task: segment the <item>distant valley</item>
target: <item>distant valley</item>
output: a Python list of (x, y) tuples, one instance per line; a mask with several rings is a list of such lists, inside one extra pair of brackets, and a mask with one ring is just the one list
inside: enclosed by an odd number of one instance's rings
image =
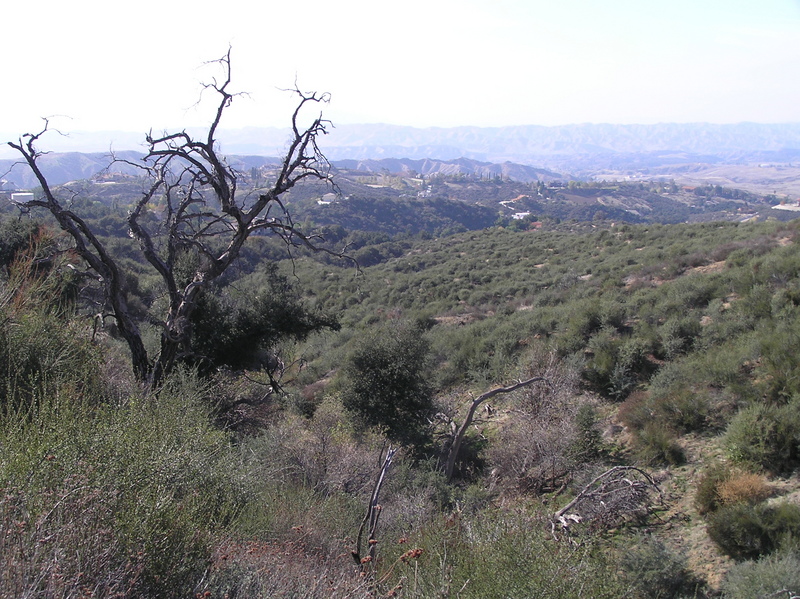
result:
[[(622, 180), (673, 179), (680, 183), (734, 186), (756, 193), (800, 195), (800, 124), (670, 124), (646, 125), (579, 124), (554, 127), (533, 126), (499, 127), (418, 128), (379, 124), (334, 126), (322, 140), (324, 154), (334, 162), (347, 161), (347, 168), (352, 168), (352, 161), (393, 172), (403, 172), (411, 168), (423, 174), (460, 172), (477, 175), (489, 172), (520, 181), (542, 180), (554, 177), (580, 180), (615, 179)], [(109, 147), (121, 156), (135, 156), (127, 151), (141, 151), (143, 135), (126, 132), (74, 133), (67, 137), (55, 135), (44, 139), (41, 148), (68, 155), (46, 161), (56, 182), (90, 177), (108, 164)], [(288, 131), (279, 128), (250, 128), (222, 131), (223, 149), (231, 156), (264, 157), (281, 155)], [(30, 180), (16, 170), (1, 176), (20, 187), (30, 186)], [(0, 173), (6, 173), (15, 159), (0, 160)], [(424, 161), (412, 168), (407, 161)]]
[[(554, 194), (546, 211), (533, 193), (527, 210), (558, 215), (577, 215), (584, 218), (595, 208), (602, 214), (673, 222), (698, 217), (736, 218), (767, 209), (779, 201), (796, 201), (800, 195), (800, 124), (772, 125), (745, 123), (736, 125), (699, 124), (527, 126), (495, 128), (458, 127), (421, 129), (386, 125), (345, 125), (332, 128), (322, 147), (351, 195), (364, 198), (374, 194), (410, 198), (424, 192), (423, 179), (434, 177), (505, 183), (506, 190), (488, 192), (485, 186), (439, 188), (439, 197), (489, 205), (529, 193), (515, 184), (561, 186), (573, 181), (595, 186), (595, 192), (583, 191), (583, 198), (572, 194)], [(110, 152), (59, 151), (80, 148), (100, 148), (114, 139), (116, 157), (134, 163), (142, 156), (132, 134), (104, 133), (45, 138), (41, 148), (54, 150), (41, 158), (41, 165), (53, 184), (97, 178), (98, 173), (136, 176), (136, 169), (124, 161), (109, 166)], [(279, 129), (250, 128), (226, 131), (221, 136), (231, 164), (240, 172), (265, 171), (277, 164), (287, 132)], [(693, 189), (708, 186), (742, 190), (758, 197), (761, 207), (739, 203), (720, 211), (715, 203), (693, 206)], [(34, 187), (32, 174), (12, 159), (0, 160), (0, 175), (6, 191)], [(681, 194), (646, 200), (647, 193), (630, 185), (642, 183), (649, 191), (672, 185), (681, 187)], [(364, 185), (367, 177), (395, 176), (400, 183)], [(485, 199), (475, 197), (475, 193), (491, 193)], [(586, 194), (597, 197), (590, 203)], [(601, 191), (604, 185), (613, 191)]]

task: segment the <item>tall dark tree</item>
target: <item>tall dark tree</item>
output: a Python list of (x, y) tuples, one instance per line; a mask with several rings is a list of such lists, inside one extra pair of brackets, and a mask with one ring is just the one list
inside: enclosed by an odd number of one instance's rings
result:
[(433, 411), (433, 393), (427, 379), (427, 363), (429, 359), (429, 344), (417, 327), (406, 325), (392, 325), (381, 327), (363, 340), (347, 359), (343, 372), (343, 404), (348, 411), (366, 424), (382, 428), (390, 440), (421, 449), (429, 440), (429, 419)]
[[(198, 140), (185, 132), (146, 135), (148, 153), (137, 166), (149, 177), (149, 184), (128, 215), (127, 222), (133, 237), (138, 241), (143, 257), (157, 272), (165, 288), (168, 304), (160, 323), (162, 328), (160, 350), (156, 356), (148, 356), (139, 327), (129, 308), (125, 282), (127, 274), (100, 237), (49, 184), (39, 165), (42, 154), (37, 145), (48, 127), (35, 134), (25, 134), (16, 142), (9, 142), (33, 171), (42, 190), (24, 208), (45, 208), (71, 238), (76, 252), (102, 287), (103, 316), (113, 318), (120, 335), (128, 344), (135, 376), (155, 389), (185, 353), (191, 351), (191, 318), (201, 293), (236, 261), (245, 243), (252, 234), (275, 234), (290, 246), (306, 246), (316, 250), (313, 240), (298, 230), (281, 199), (284, 194), (305, 179), (331, 182), (330, 166), (317, 144), (318, 136), (325, 134), (329, 123), (319, 115), (306, 126), (300, 126), (302, 115), (309, 107), (328, 101), (328, 95), (293, 90), (299, 100), (291, 119), (291, 137), (275, 182), (256, 195), (237, 193), (238, 174), (219, 152), (216, 135), (224, 113), (237, 94), (231, 92), (231, 64), (230, 51), (218, 61), (224, 77), (203, 86), (217, 97), (216, 111), (204, 137)], [(187, 278), (180, 266), (187, 253), (195, 257), (193, 270)], [(148, 218), (149, 211), (158, 214), (160, 218)]]
[(338, 330), (340, 326), (337, 318), (322, 312), (308, 309), (301, 303), (299, 295), (287, 278), (278, 273), (276, 265), (267, 263), (261, 267), (266, 275), (266, 284), (258, 288), (236, 293), (212, 283), (198, 298), (197, 306), (190, 320), (192, 331), (192, 361), (203, 369), (225, 367), (235, 370), (266, 370), (271, 377), (273, 370), (280, 371), (280, 361), (274, 352), (277, 344), (288, 339), (302, 341), (312, 333), (324, 329)]

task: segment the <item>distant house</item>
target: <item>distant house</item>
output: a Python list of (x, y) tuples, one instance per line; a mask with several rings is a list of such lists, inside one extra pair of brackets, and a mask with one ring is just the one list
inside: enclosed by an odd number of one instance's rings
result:
[(790, 201), (787, 199), (780, 204), (772, 206), (773, 209), (792, 211), (800, 211), (800, 200), (794, 201)]
[(338, 195), (332, 192), (330, 192), (323, 195), (317, 202), (320, 205), (328, 205), (332, 204), (336, 202)]
[(10, 198), (13, 203), (19, 204), (27, 202), (34, 200), (34, 194), (29, 192), (25, 192), (23, 193), (12, 193)]
[(521, 220), (530, 215), (532, 213), (530, 212), (517, 212), (519, 213), (515, 213), (512, 215), (512, 219), (517, 220)]

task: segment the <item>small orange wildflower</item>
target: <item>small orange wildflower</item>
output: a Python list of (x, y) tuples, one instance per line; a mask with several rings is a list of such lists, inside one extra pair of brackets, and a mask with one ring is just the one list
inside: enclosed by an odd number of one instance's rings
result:
[(404, 562), (406, 562), (411, 559), (415, 559), (419, 557), (422, 553), (424, 549), (418, 548), (410, 550), (403, 554), (400, 559)]

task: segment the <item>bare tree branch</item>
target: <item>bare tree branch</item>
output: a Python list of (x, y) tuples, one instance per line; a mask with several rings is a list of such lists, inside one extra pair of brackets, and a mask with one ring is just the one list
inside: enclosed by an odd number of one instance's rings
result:
[[(164, 284), (168, 299), (168, 308), (161, 321), (162, 332), (160, 352), (154, 358), (147, 354), (138, 329), (127, 306), (123, 272), (103, 244), (84, 221), (55, 196), (39, 167), (38, 159), (42, 154), (36, 147), (48, 124), (39, 133), (23, 135), (18, 142), (8, 144), (20, 153), (33, 172), (42, 189), (42, 195), (23, 207), (44, 207), (55, 217), (60, 227), (71, 236), (78, 254), (103, 282), (106, 301), (123, 337), (129, 345), (135, 375), (152, 388), (157, 387), (179, 358), (188, 351), (191, 337), (189, 322), (201, 291), (226, 271), (238, 258), (242, 248), (251, 235), (268, 233), (280, 237), (289, 248), (302, 247), (343, 257), (341, 253), (317, 246), (316, 239), (299, 232), (280, 197), (299, 183), (308, 178), (331, 183), (331, 167), (317, 145), (317, 137), (325, 134), (329, 122), (318, 116), (306, 127), (300, 126), (300, 118), (310, 106), (329, 101), (328, 95), (291, 90), (300, 99), (291, 117), (291, 137), (276, 183), (258, 194), (255, 200), (237, 196), (237, 173), (219, 152), (216, 135), (224, 114), (237, 94), (231, 92), (231, 49), (215, 63), (222, 69), (222, 76), (205, 85), (203, 89), (215, 93), (217, 106), (204, 137), (196, 139), (185, 131), (146, 136), (148, 152), (141, 162), (120, 161), (137, 166), (151, 181), (129, 213), (127, 221), (132, 237), (137, 240), (143, 257), (156, 271)], [(194, 273), (187, 280), (179, 280), (177, 267), (184, 255), (194, 253), (198, 258)]]
[(18, 143), (8, 142), (8, 145), (19, 152), (33, 173), (42, 190), (43, 198), (23, 204), (24, 207), (44, 207), (51, 213), (62, 229), (70, 235), (75, 245), (75, 251), (97, 274), (103, 285), (106, 304), (116, 320), (118, 330), (129, 346), (134, 374), (140, 379), (145, 379), (149, 371), (149, 360), (137, 325), (130, 314), (127, 304), (123, 277), (116, 263), (105, 247), (81, 218), (63, 206), (54, 193), (36, 161), (43, 155), (34, 145), (48, 130), (48, 120), (45, 118), (45, 126), (39, 133), (22, 135)]
[(537, 382), (549, 382), (543, 377), (536, 376), (516, 383), (506, 387), (499, 387), (486, 392), (472, 400), (466, 416), (462, 424), (456, 432), (449, 450), (445, 468), (445, 476), (449, 482), (452, 478), (461, 444), (466, 433), (473, 420), (477, 408), (485, 401), (499, 394), (505, 394), (530, 385)]

